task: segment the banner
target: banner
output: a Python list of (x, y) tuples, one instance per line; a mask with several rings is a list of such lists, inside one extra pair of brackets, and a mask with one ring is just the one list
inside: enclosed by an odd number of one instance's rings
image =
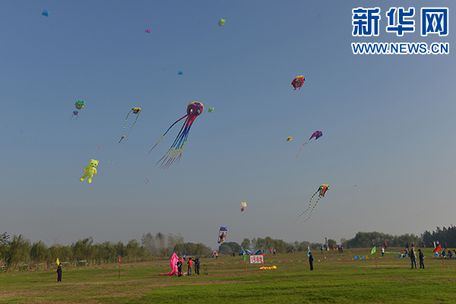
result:
[(260, 264), (264, 263), (264, 259), (263, 255), (251, 255), (250, 258), (250, 264)]

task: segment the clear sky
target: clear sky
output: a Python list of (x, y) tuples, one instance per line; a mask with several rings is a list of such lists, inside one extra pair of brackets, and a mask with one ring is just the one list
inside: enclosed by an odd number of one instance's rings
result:
[[(44, 1), (5, 1), (0, 1), (0, 153), (0, 230), (52, 243), (67, 243), (92, 235), (96, 241), (138, 239), (146, 232), (181, 233), (185, 239), (215, 246), (219, 225), (229, 226), (228, 240), (241, 242), (244, 237), (268, 236), (293, 241), (349, 238), (359, 231), (380, 231), (390, 233), (419, 233), (437, 226), (454, 224), (456, 188), (456, 143), (455, 60), (454, 51), (446, 56), (354, 56), (349, 43), (359, 40), (352, 37), (351, 9), (360, 5), (380, 7), (384, 10), (392, 6), (450, 6), (450, 36), (435, 41), (448, 41), (455, 47), (454, 4), (449, 1), (266, 1), (262, 0), (152, 1)], [(183, 159), (168, 170), (157, 168), (155, 163), (169, 147), (177, 129), (150, 156), (146, 152), (165, 129), (185, 112), (187, 102), (197, 99), (216, 108), (215, 112), (202, 114), (193, 126)], [(311, 220), (304, 223), (297, 221), (297, 214), (305, 208), (309, 198), (322, 182), (332, 186), (315, 211)], [(134, 105), (142, 106), (143, 111), (129, 139), (118, 145), (125, 114)], [(99, 172), (91, 186), (77, 179), (91, 157), (100, 160)], [(300, 159), (294, 158), (300, 145), (316, 129), (323, 130), (324, 136), (306, 147)], [(84, 99), (87, 105), (77, 120), (70, 117), (75, 99)], [(296, 74), (305, 74), (306, 82), (301, 91), (293, 91), (289, 83)], [(368, 41), (397, 41), (384, 33), (383, 22), (381, 36)], [(432, 41), (410, 33), (402, 41)], [(250, 202), (248, 210), (241, 215), (238, 204), (243, 200)], [(226, 17), (226, 26), (218, 27), (217, 21)], [(42, 9), (48, 9), (49, 17), (40, 16)], [(290, 144), (284, 140), (290, 135), (296, 139)]]

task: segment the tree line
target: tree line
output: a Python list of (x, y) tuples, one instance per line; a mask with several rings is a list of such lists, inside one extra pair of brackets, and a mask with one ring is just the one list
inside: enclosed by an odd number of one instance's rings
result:
[(61, 245), (57, 244), (50, 246), (41, 241), (31, 242), (20, 235), (10, 235), (6, 233), (0, 234), (0, 267), (5, 270), (8, 269), (26, 269), (42, 267), (46, 269), (54, 265), (57, 258), (64, 264), (78, 266), (93, 264), (114, 263), (118, 261), (118, 257), (122, 256), (122, 262), (135, 262), (149, 260), (154, 257), (167, 257), (174, 251), (184, 254), (190, 254), (203, 256), (207, 256), (211, 254), (211, 250), (203, 244), (185, 243), (183, 238), (178, 235), (159, 233), (155, 234), (147, 233), (143, 235), (140, 242), (134, 239), (125, 243), (121, 242), (114, 243), (108, 242), (94, 243), (93, 238), (87, 238), (81, 239), (69, 245)]
[[(164, 234), (160, 232), (155, 234), (149, 233), (143, 234), (140, 241), (134, 239), (125, 243), (121, 242), (114, 243), (110, 242), (94, 243), (93, 238), (85, 238), (68, 245), (56, 245), (48, 246), (43, 241), (31, 242), (20, 235), (10, 235), (6, 233), (0, 233), (0, 265), (3, 269), (18, 268), (25, 266), (42, 264), (49, 268), (58, 258), (62, 262), (74, 265), (113, 263), (121, 256), (123, 262), (134, 262), (148, 260), (154, 257), (169, 257), (174, 251), (181, 255), (210, 256), (213, 250), (201, 243), (184, 242), (183, 236), (171, 234)], [(332, 248), (341, 245), (345, 248), (368, 248), (373, 246), (404, 247), (411, 244), (422, 247), (432, 247), (437, 240), (443, 247), (456, 248), (456, 226), (438, 228), (433, 231), (426, 231), (420, 236), (412, 234), (405, 234), (397, 236), (378, 232), (359, 232), (352, 238), (347, 240), (343, 239), (338, 243), (334, 239), (329, 239), (324, 243), (314, 243), (303, 241), (287, 242), (283, 240), (269, 237), (250, 239), (246, 238), (239, 244), (235, 242), (226, 242), (219, 247), (219, 254), (239, 254), (243, 249), (258, 250), (281, 253), (301, 252), (306, 251), (310, 248), (315, 250), (325, 246)]]

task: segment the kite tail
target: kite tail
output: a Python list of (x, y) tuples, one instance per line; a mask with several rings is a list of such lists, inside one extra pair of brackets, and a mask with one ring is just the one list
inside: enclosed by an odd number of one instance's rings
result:
[(163, 139), (173, 126), (183, 119), (188, 117), (187, 113), (186, 115), (185, 115), (174, 122), (162, 135), (152, 147), (149, 151), (148, 153), (150, 154), (152, 151)]
[(321, 196), (319, 196), (315, 202), (315, 203), (309, 212), (307, 216), (304, 220), (304, 222), (305, 222), (310, 219), (314, 209), (315, 209), (321, 198)]
[(132, 114), (132, 111), (130, 111), (126, 118), (125, 122), (124, 129), (127, 129), (126, 134), (121, 136), (121, 140), (120, 138), (119, 143), (125, 138), (128, 138), (139, 117), (140, 114), (139, 113), (137, 114), (135, 119), (132, 124), (128, 127), (128, 117), (131, 112)]
[(312, 208), (313, 204), (312, 203), (313, 199), (318, 192), (317, 190), (311, 197), (309, 200), (309, 204), (307, 208), (302, 212), (300, 212), (302, 213), (297, 216), (300, 217), (303, 215)]
[(132, 110), (130, 110), (126, 116), (125, 121), (127, 121), (129, 117), (129, 116), (132, 112)]
[(162, 168), (167, 168), (173, 164), (176, 160), (180, 160), (182, 156), (184, 149), (185, 144), (186, 144), (191, 127), (196, 118), (195, 115), (191, 117), (187, 117), (180, 131), (168, 151), (158, 162)]
[(305, 145), (308, 144), (308, 141), (307, 141), (303, 143), (300, 148), (296, 156), (296, 158), (300, 158), (299, 157), (301, 153), (304, 148)]

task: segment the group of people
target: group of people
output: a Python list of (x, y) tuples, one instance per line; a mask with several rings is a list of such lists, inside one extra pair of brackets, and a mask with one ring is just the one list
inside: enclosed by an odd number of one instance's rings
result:
[[(192, 275), (192, 272), (194, 268), (194, 273), (198, 275), (200, 274), (200, 260), (198, 257), (193, 260), (193, 258), (189, 257), (187, 263), (187, 275)], [(183, 274), (183, 265), (186, 259), (184, 256), (183, 258), (178, 260), (177, 264), (178, 272), (178, 276), (182, 276)]]
[[(407, 247), (406, 250), (406, 254), (410, 257), (411, 263), (411, 269), (415, 269), (417, 268), (416, 257), (417, 259), (415, 248), (416, 247), (412, 246), (409, 251)], [(418, 248), (418, 255), (420, 267), (420, 269), (424, 269), (425, 268), (424, 263), (424, 255), (420, 248), (419, 250)]]

